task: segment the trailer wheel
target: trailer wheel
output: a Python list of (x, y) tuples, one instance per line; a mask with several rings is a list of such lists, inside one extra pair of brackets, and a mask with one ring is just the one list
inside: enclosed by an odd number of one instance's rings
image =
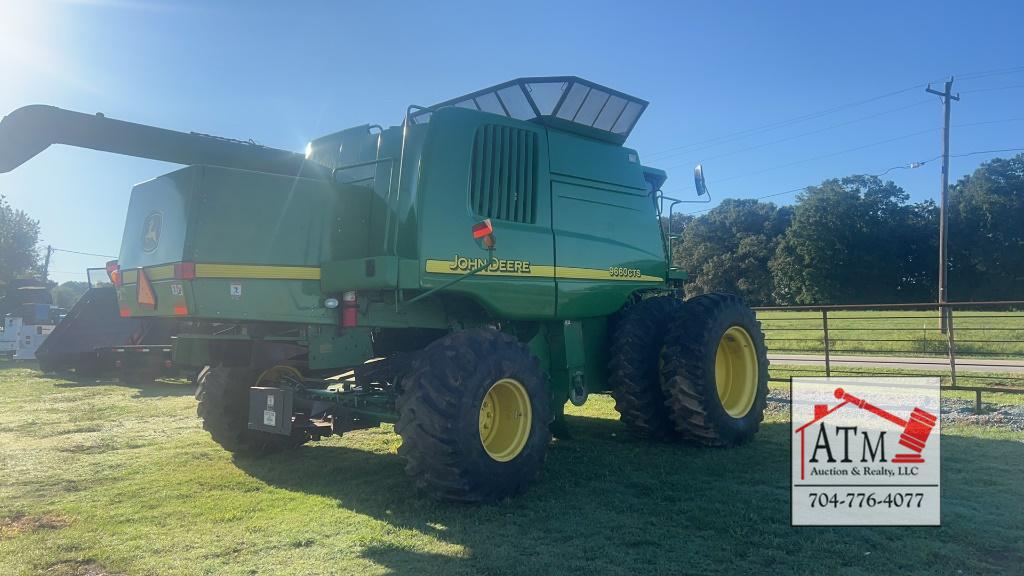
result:
[(512, 336), (492, 329), (473, 329), (450, 334), (429, 345), (414, 361), (411, 372), (403, 379), (403, 390), (398, 400), (399, 420), (395, 428), (404, 440), (398, 452), (407, 460), (406, 470), (419, 488), (437, 499), (470, 502), (490, 502), (517, 494), (539, 476), (550, 438), (551, 400), (546, 376), (529, 350)]
[(728, 294), (706, 294), (687, 301), (679, 310), (671, 326), (661, 353), (662, 385), (675, 429), (686, 439), (707, 446), (735, 446), (749, 441), (757, 431), (765, 409), (767, 394), (768, 363), (763, 334), (753, 312), (739, 297)]
[(661, 387), (659, 368), (659, 356), (668, 326), (682, 302), (672, 296), (658, 296), (643, 300), (621, 311), (613, 321), (609, 347), (608, 382), (620, 419), (631, 433), (638, 438), (654, 440), (670, 440), (676, 436), (664, 393)]
[(203, 428), (210, 433), (212, 439), (229, 452), (256, 454), (268, 454), (299, 446), (308, 440), (304, 437), (278, 435), (248, 429), (249, 388), (256, 384), (260, 372), (247, 368), (230, 368), (219, 366), (204, 369), (197, 378), (197, 414), (203, 421)]

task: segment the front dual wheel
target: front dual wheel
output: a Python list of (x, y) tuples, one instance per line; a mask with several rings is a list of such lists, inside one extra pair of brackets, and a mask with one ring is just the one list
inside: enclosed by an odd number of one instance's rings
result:
[(635, 435), (643, 438), (669, 440), (679, 438), (699, 444), (713, 446), (732, 446), (750, 441), (763, 418), (767, 395), (768, 362), (763, 334), (754, 314), (739, 297), (727, 294), (707, 294), (682, 302), (667, 296), (648, 298), (622, 312), (612, 334), (612, 356), (609, 366), (616, 404), (622, 420)]
[(551, 403), (547, 380), (536, 357), (514, 337), (492, 329), (474, 329), (452, 333), (429, 345), (418, 357), (409, 373), (402, 380), (402, 391), (398, 401), (399, 419), (396, 430), (403, 440), (398, 453), (406, 458), (406, 470), (420, 489), (438, 499), (471, 502), (494, 501), (520, 493), (539, 475), (550, 439)]

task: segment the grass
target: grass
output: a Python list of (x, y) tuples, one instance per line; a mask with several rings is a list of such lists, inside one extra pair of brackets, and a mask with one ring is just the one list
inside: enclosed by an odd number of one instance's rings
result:
[(233, 458), (210, 441), (195, 418), (190, 386), (168, 382), (137, 389), (113, 383), (82, 383), (42, 377), (30, 369), (0, 365), (0, 574), (108, 575), (157, 574), (607, 574), (750, 573), (813, 574), (999, 574), (1024, 566), (1024, 524), (1019, 520), (1024, 493), (1024, 434), (992, 428), (950, 427), (943, 429), (943, 526), (939, 528), (791, 528), (789, 516), (789, 436), (786, 410), (772, 410), (755, 443), (728, 451), (636, 442), (625, 436), (608, 398), (598, 397), (571, 415), (572, 440), (552, 442), (543, 478), (528, 494), (494, 506), (455, 506), (424, 500), (414, 493), (395, 452), (400, 441), (390, 428), (361, 431), (265, 459)]
[[(855, 311), (830, 311), (828, 321), (832, 354), (912, 356), (944, 356), (949, 352), (946, 337), (939, 330), (938, 311)], [(954, 311), (953, 322), (958, 357), (1017, 358), (1024, 357), (1024, 312), (987, 312), (971, 310)], [(822, 316), (820, 312), (782, 311), (760, 311), (758, 316), (766, 335), (769, 349), (777, 353), (802, 353), (821, 354), (823, 350), (823, 335)]]

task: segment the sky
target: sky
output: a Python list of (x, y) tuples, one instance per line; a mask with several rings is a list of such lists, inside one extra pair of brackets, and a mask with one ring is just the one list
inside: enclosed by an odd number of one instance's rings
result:
[[(692, 167), (702, 161), (713, 203), (682, 205), (684, 213), (704, 210), (724, 198), (770, 197), (779, 205), (795, 201), (795, 189), (851, 174), (882, 174), (904, 188), (915, 201), (939, 197), (940, 161), (912, 169), (900, 168), (941, 154), (942, 102), (924, 89), (953, 75), (961, 100), (952, 107), (951, 182), (993, 157), (1013, 154), (976, 152), (1024, 147), (1024, 41), (1024, 2), (759, 2), (755, 1), (587, 2), (252, 2), (113, 0), (0, 0), (0, 115), (29, 104), (40, 103), (178, 130), (204, 132), (301, 152), (311, 138), (363, 123), (398, 125), (408, 104), (428, 105), (520, 76), (576, 75), (651, 101), (626, 145), (638, 150), (642, 163), (668, 170), (665, 193), (693, 200)], [(0, 174), (0, 195), (41, 222), (41, 245), (102, 255), (118, 254), (131, 186), (178, 168), (170, 164), (55, 145), (10, 174)], [(55, 252), (50, 277), (59, 282), (85, 279), (84, 268), (103, 265), (107, 257)]]

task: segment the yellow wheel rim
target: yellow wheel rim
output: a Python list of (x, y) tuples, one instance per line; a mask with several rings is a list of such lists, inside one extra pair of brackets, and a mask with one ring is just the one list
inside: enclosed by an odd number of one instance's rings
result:
[(758, 373), (758, 364), (756, 351), (751, 338), (747, 331), (739, 326), (732, 326), (724, 333), (718, 345), (715, 364), (715, 377), (718, 396), (723, 407), (729, 415), (735, 418), (741, 418), (747, 414), (753, 405), (757, 393)]
[(260, 373), (255, 386), (273, 386), (277, 384), (283, 376), (297, 379), (300, 383), (303, 379), (302, 373), (295, 367), (284, 365), (276, 365)]
[(509, 378), (503, 378), (492, 385), (485, 396), (479, 410), (479, 433), (481, 442), (488, 455), (497, 462), (506, 462), (512, 460), (521, 453), (527, 442), (532, 426), (532, 410), (529, 396), (525, 388), (519, 381)]

